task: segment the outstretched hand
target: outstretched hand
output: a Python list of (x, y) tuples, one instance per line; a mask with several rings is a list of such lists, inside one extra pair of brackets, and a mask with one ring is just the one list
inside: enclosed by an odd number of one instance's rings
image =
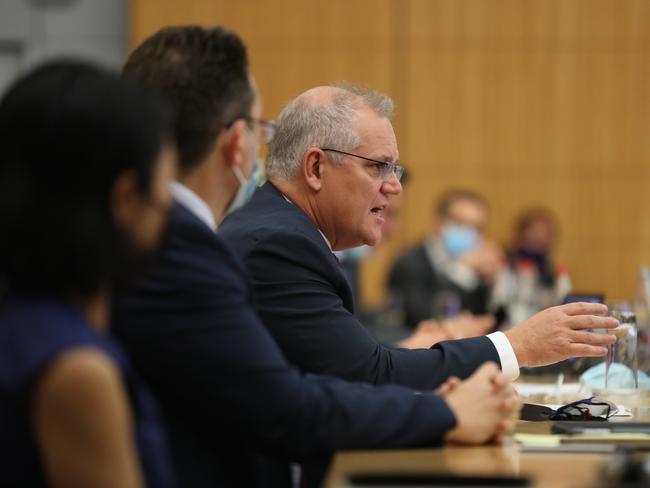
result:
[(619, 322), (611, 317), (597, 316), (607, 314), (607, 307), (602, 304), (578, 302), (549, 308), (538, 313), (505, 332), (515, 353), (520, 366), (539, 366), (556, 363), (569, 357), (580, 356), (589, 357), (604, 356), (607, 352), (607, 346), (615, 342), (617, 338), (611, 334), (602, 334), (589, 331), (586, 329), (607, 328), (616, 328)]

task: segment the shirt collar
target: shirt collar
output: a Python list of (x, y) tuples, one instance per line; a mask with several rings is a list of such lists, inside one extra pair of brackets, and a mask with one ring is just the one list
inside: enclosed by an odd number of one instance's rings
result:
[(214, 219), (214, 217), (209, 207), (197, 194), (181, 183), (177, 181), (173, 181), (171, 184), (171, 189), (174, 199), (208, 226), (212, 231), (217, 232), (217, 225)]
[(318, 228), (317, 229), (319, 233), (320, 233), (330, 250), (331, 252), (332, 250), (332, 246), (330, 242), (326, 237), (322, 231)]

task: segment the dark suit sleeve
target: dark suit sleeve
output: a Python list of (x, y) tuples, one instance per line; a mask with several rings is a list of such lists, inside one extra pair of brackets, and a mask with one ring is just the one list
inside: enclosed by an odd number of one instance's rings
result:
[(163, 264), (154, 277), (148, 280), (137, 293), (121, 298), (115, 308), (114, 317), (120, 336), (126, 343), (138, 368), (160, 398), (166, 414), (178, 422), (189, 424), (204, 442), (222, 443), (234, 438), (252, 447), (295, 459), (304, 459), (332, 450), (355, 448), (382, 448), (410, 446), (439, 445), (456, 420), (443, 400), (435, 395), (419, 395), (408, 389), (392, 386), (377, 388), (319, 376), (305, 376), (290, 366), (260, 321), (249, 299), (249, 291), (237, 266), (215, 266), (215, 262), (231, 260), (227, 253), (201, 260), (201, 247), (194, 246), (191, 253), (166, 253)]
[(278, 342), (290, 362), (309, 372), (334, 375), (352, 381), (364, 381), (375, 384), (393, 383), (424, 390), (435, 388), (451, 375), (466, 378), (482, 363), (489, 360), (499, 362), (497, 351), (491, 341), (485, 337), (443, 342), (431, 349), (409, 350), (387, 348), (379, 344), (364, 328), (343, 302), (346, 284), (339, 281), (344, 277), (336, 268), (336, 262), (315, 242), (299, 233), (273, 232), (258, 238), (253, 246), (244, 253), (245, 262), (253, 278), (257, 301), (256, 306), (264, 323)]

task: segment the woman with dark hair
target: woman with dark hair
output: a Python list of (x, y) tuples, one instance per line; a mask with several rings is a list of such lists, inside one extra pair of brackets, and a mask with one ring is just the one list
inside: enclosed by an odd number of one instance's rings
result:
[(494, 286), (492, 299), (495, 306), (503, 306), (512, 325), (525, 320), (542, 309), (560, 304), (571, 290), (571, 281), (565, 266), (555, 266), (552, 260), (552, 253), (558, 241), (559, 225), (557, 218), (550, 210), (543, 207), (533, 207), (523, 211), (516, 217), (513, 227), (513, 236), (511, 245), (507, 251), (507, 266), (500, 270)]
[(137, 381), (121, 349), (107, 335), (111, 288), (158, 247), (171, 201), (169, 185), (176, 167), (175, 151), (167, 140), (168, 122), (164, 109), (141, 89), (89, 65), (73, 61), (49, 63), (16, 82), (0, 102), (0, 460), (0, 481), (8, 486), (89, 486), (98, 487), (167, 486), (170, 482), (166, 448), (151, 398)]

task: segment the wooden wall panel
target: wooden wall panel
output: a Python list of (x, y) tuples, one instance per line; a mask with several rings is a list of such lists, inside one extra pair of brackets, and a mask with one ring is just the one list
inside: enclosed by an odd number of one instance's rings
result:
[[(266, 116), (272, 119), (287, 101), (309, 88), (343, 79), (375, 87), (388, 92), (391, 87), (390, 0), (335, 0), (324, 2), (293, 0), (263, 0), (235, 2), (224, 0), (197, 0), (182, 2), (171, 0), (131, 0), (132, 26), (131, 33), (132, 47), (164, 25), (195, 23), (203, 25), (223, 25), (237, 32), (248, 45), (252, 71), (256, 78), (264, 100)], [(373, 14), (372, 22), (367, 21), (370, 10)]]
[(638, 265), (650, 261), (650, 172), (650, 141), (647, 136), (650, 119), (650, 3), (642, 1), (577, 0), (537, 1), (505, 0), (496, 1), (409, 0), (404, 54), (408, 59), (404, 80), (401, 127), (409, 136), (400, 140), (401, 156), (414, 167), (415, 178), (406, 195), (406, 226), (401, 245), (417, 241), (427, 229), (433, 197), (449, 186), (469, 186), (484, 193), (492, 204), (492, 235), (501, 241), (508, 240), (512, 219), (522, 206), (541, 203), (553, 209), (561, 219), (563, 230), (557, 258), (570, 266), (576, 289), (605, 291), (610, 298), (633, 298)]
[(396, 128), (401, 156), (414, 175), (406, 192), (403, 235), (378, 252), (364, 270), (367, 298), (374, 303), (380, 300), (384, 274), (396, 251), (418, 240), (430, 227), (430, 207), (435, 196), (449, 186), (468, 186), (483, 192), (492, 203), (491, 235), (502, 242), (508, 239), (512, 217), (524, 206), (543, 203), (559, 214), (563, 230), (557, 258), (569, 266), (577, 289), (603, 291), (611, 298), (632, 298), (639, 264), (650, 263), (650, 26), (650, 1), (637, 0), (334, 0), (327, 2), (291, 0), (228, 2), (224, 0), (131, 0), (131, 32), (132, 46), (163, 25), (184, 23), (223, 24), (237, 31), (248, 44), (253, 70), (265, 99), (266, 116), (273, 117), (287, 100), (311, 86), (345, 78), (389, 92), (397, 102)]

